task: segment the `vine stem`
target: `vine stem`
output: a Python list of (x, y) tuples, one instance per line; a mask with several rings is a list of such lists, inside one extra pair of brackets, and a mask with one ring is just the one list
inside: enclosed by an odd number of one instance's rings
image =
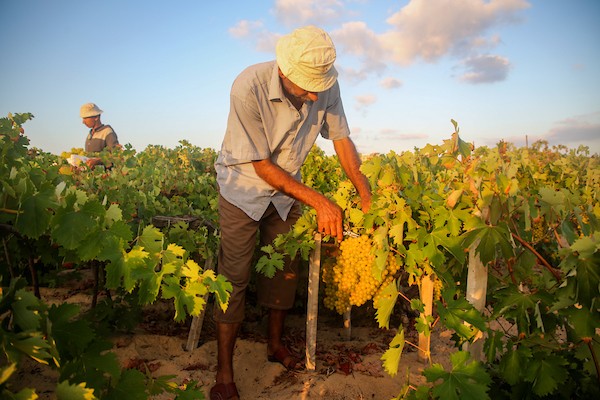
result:
[(586, 343), (589, 349), (593, 359), (597, 375), (597, 378), (600, 384), (600, 367), (598, 359), (595, 352), (592, 344), (592, 340), (590, 340), (586, 342)]
[(514, 233), (511, 232), (512, 237), (514, 238), (521, 244), (534, 254), (538, 259), (555, 278), (559, 283), (563, 280), (562, 279), (560, 272), (553, 268), (543, 256), (533, 248), (530, 244)]
[(0, 208), (0, 212), (2, 212), (10, 214), (23, 214), (23, 211), (19, 210), (16, 210), (4, 208)]
[[(423, 349), (417, 345), (407, 340), (406, 339), (405, 343), (411, 346), (420, 351), (427, 352), (425, 351), (427, 350)], [(428, 357), (430, 360), (430, 355)]]
[(32, 281), (33, 291), (34, 289), (34, 295), (39, 299), (41, 299), (40, 289), (39, 286), (37, 272), (35, 268), (35, 264), (33, 256), (29, 255), (28, 258), (28, 264)]
[(14, 278), (15, 278), (15, 272), (12, 265), (9, 254), (7, 245), (5, 237), (4, 239), (3, 237), (2, 241), (5, 254), (5, 258), (8, 266), (11, 279)]

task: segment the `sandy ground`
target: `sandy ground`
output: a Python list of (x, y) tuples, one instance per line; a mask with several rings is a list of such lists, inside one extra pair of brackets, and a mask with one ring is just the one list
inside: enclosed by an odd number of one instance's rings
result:
[[(237, 387), (242, 399), (378, 399), (391, 399), (397, 397), (408, 379), (413, 386), (426, 383), (421, 371), (429, 365), (419, 360), (417, 352), (409, 346), (405, 346), (398, 375), (391, 377), (382, 369), (381, 357), (397, 330), (379, 329), (373, 319), (373, 311), (365, 306), (353, 311), (351, 339), (345, 340), (342, 317), (320, 307), (318, 322), (316, 371), (289, 372), (280, 364), (267, 361), (265, 311), (248, 306), (248, 316), (236, 345), (234, 360)], [(150, 371), (152, 376), (175, 375), (174, 381), (181, 385), (191, 381), (199, 382), (208, 400), (208, 392), (214, 381), (216, 366), (216, 346), (214, 325), (211, 315), (212, 304), (209, 303), (197, 349), (187, 352), (185, 348), (191, 319), (179, 325), (172, 320), (173, 314), (169, 303), (160, 302), (144, 308), (143, 322), (132, 332), (113, 336), (114, 350), (123, 367)], [(54, 399), (53, 391), (58, 377), (55, 371), (29, 360), (16, 376), (14, 389), (20, 385), (37, 388), (40, 400)], [(288, 316), (285, 343), (299, 354), (305, 355), (306, 318), (303, 310), (295, 310)], [(49, 303), (65, 301), (81, 304), (84, 309), (92, 302), (84, 281), (79, 281), (80, 289), (42, 289), (42, 297)], [(431, 339), (432, 362), (446, 364), (449, 352), (454, 351), (450, 332), (436, 327), (433, 331)], [(404, 321), (408, 330), (407, 339), (417, 344), (416, 332), (410, 328), (410, 320), (398, 314), (396, 327)], [(156, 400), (167, 400), (173, 396), (159, 395)]]

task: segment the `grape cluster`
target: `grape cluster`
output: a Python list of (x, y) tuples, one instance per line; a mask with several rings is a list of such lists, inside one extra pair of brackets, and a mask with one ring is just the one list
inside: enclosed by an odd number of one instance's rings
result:
[(335, 310), (341, 314), (352, 306), (360, 306), (372, 299), (381, 290), (391, 282), (399, 268), (394, 256), (390, 253), (388, 257), (386, 268), (381, 272), (381, 277), (377, 277), (373, 272), (375, 257), (373, 253), (373, 241), (367, 234), (357, 237), (349, 237), (340, 243), (338, 256), (335, 263), (324, 263), (323, 268), (323, 281), (325, 285), (325, 292), (324, 305), (330, 309)]

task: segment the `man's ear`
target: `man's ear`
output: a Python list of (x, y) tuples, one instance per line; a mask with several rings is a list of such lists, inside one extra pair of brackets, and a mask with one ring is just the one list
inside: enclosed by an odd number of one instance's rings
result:
[(278, 66), (278, 73), (280, 78), (284, 79), (286, 78), (284, 74), (282, 72), (280, 68)]

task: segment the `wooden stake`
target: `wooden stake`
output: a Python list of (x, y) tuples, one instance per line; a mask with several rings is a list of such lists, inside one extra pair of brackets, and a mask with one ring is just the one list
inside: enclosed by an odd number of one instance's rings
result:
[[(483, 312), (486, 302), (488, 274), (488, 267), (482, 263), (479, 256), (476, 252), (476, 249), (479, 244), (479, 240), (476, 240), (469, 249), (469, 257), (467, 281), (466, 298), (479, 312)], [(462, 346), (464, 351), (470, 351), (472, 357), (476, 360), (483, 360), (483, 345), (484, 343), (482, 331), (478, 331), (472, 343), (466, 343)]]
[(320, 273), (321, 251), (321, 240), (322, 238), (320, 233), (316, 233), (314, 237), (315, 243), (315, 247), (311, 253), (309, 263), (308, 290), (307, 312), (306, 329), (306, 369), (310, 371), (314, 371), (316, 367), (316, 340), (317, 326), (318, 304)]
[[(433, 281), (429, 275), (424, 275), (421, 280), (420, 295), (420, 299), (424, 306), (424, 312), (421, 318), (425, 318), (432, 315), (433, 307)], [(418, 340), (418, 345), (419, 349), (418, 354), (418, 358), (422, 361), (429, 361), (431, 353), (430, 350), (430, 334), (426, 335), (422, 333), (419, 333)]]
[[(185, 349), (189, 352), (197, 348), (199, 339), (201, 332), (206, 309), (208, 302), (209, 293), (206, 293), (203, 298), (204, 298), (204, 307), (198, 316), (193, 317), (192, 320)], [(211, 270), (215, 270), (214, 266), (212, 262), (212, 257), (209, 256), (205, 261), (204, 270), (210, 269)]]
[(351, 306), (349, 306), (343, 315), (344, 323), (344, 337), (347, 341), (351, 340)]

